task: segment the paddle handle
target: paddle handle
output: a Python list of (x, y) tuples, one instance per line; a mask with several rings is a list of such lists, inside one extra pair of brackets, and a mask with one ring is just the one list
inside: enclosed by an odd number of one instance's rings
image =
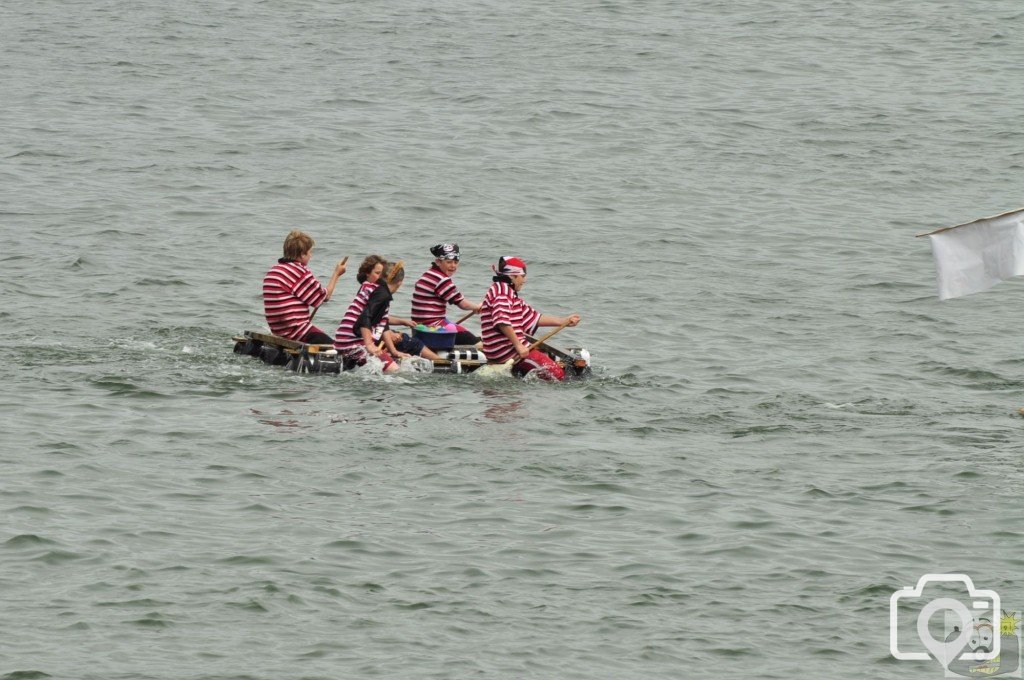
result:
[(466, 314), (455, 322), (455, 325), (459, 325), (473, 316), (476, 312), (475, 310), (471, 310)]
[(541, 345), (546, 341), (570, 325), (570, 320), (565, 322), (541, 338), (537, 340), (528, 347), (528, 351), (532, 351)]
[[(313, 311), (310, 316), (310, 321), (312, 321), (318, 311), (320, 307), (316, 307)], [(340, 264), (345, 265), (350, 257), (346, 256), (345, 256), (341, 262)], [(323, 306), (323, 304), (320, 305)]]

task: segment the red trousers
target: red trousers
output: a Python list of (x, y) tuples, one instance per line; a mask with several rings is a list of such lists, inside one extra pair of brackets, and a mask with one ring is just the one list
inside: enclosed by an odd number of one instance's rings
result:
[(564, 369), (553, 360), (549, 356), (538, 350), (534, 349), (527, 356), (513, 364), (512, 371), (513, 375), (522, 377), (534, 371), (538, 371), (537, 376), (542, 379), (550, 381), (562, 381), (564, 378)]

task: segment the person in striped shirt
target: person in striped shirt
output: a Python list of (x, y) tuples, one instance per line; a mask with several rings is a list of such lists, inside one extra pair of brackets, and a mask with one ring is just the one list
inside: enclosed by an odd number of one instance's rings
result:
[[(465, 299), (451, 278), (458, 269), (460, 258), (459, 245), (445, 243), (433, 246), (429, 251), (436, 257), (430, 268), (416, 281), (413, 292), (411, 317), (413, 321), (427, 326), (442, 327), (450, 323), (446, 317), (447, 305), (454, 305), (465, 310), (479, 311), (482, 306)], [(461, 325), (457, 325), (455, 343), (461, 345), (475, 345), (481, 339)]]
[(338, 262), (326, 287), (319, 282), (308, 267), (315, 242), (310, 236), (299, 230), (294, 230), (286, 236), (283, 247), (283, 256), (265, 275), (262, 285), (265, 316), (271, 333), (289, 339), (306, 343), (331, 344), (332, 340), (325, 332), (313, 325), (310, 308), (317, 308), (331, 298), (339, 278), (347, 271), (343, 260)]
[[(391, 330), (391, 325), (414, 327), (418, 324), (411, 320), (392, 315), (389, 310), (387, 323), (384, 332), (379, 339), (384, 341), (386, 346), (393, 357), (401, 358), (414, 355), (433, 360), (441, 357), (425, 346), (422, 341), (410, 335)], [(380, 279), (388, 262), (378, 254), (371, 254), (364, 259), (357, 272), (357, 280), (360, 284), (375, 283)]]
[(521, 377), (535, 370), (541, 379), (559, 381), (564, 378), (564, 370), (551, 358), (537, 349), (530, 350), (525, 335), (534, 333), (538, 326), (575, 326), (581, 321), (578, 314), (560, 317), (543, 314), (533, 308), (518, 296), (526, 281), (526, 264), (522, 259), (515, 257), (500, 257), (497, 267), (491, 266), (495, 273), (492, 285), (484, 297), (480, 310), (483, 348), (489, 364), (500, 364), (513, 360), (512, 373)]
[(395, 359), (415, 353), (429, 359), (437, 359), (437, 355), (423, 345), (421, 341), (390, 331), (388, 325), (390, 320), (407, 326), (411, 321), (389, 317), (390, 305), (394, 295), (404, 282), (405, 272), (401, 264), (388, 263), (378, 256), (372, 255), (365, 259), (359, 271), (362, 286), (345, 313), (344, 317), (335, 334), (334, 347), (343, 356), (346, 369), (365, 365), (371, 355), (383, 362), (383, 373), (392, 373), (400, 369)]

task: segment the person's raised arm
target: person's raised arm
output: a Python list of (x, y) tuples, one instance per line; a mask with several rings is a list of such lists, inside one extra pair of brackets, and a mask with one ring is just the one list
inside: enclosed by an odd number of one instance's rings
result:
[(337, 263), (328, 284), (326, 288), (327, 295), (324, 302), (330, 300), (339, 279), (346, 271), (346, 264), (348, 260), (347, 256)]

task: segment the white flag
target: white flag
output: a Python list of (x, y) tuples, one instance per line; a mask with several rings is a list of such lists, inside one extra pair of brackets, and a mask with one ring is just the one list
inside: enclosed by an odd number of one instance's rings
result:
[(937, 269), (939, 298), (943, 300), (983, 291), (1003, 280), (1024, 274), (1024, 209), (1014, 211), (923, 234), (929, 236)]

